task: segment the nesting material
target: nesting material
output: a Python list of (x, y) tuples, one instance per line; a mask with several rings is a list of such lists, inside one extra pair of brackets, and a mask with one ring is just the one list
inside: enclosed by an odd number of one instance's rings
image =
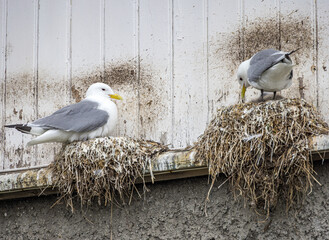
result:
[(167, 147), (155, 142), (121, 137), (108, 137), (94, 139), (82, 142), (74, 142), (63, 147), (62, 151), (54, 162), (50, 167), (53, 173), (55, 181), (55, 187), (58, 187), (61, 194), (61, 199), (64, 198), (73, 211), (73, 198), (76, 193), (82, 205), (89, 204), (96, 197), (99, 204), (104, 203), (105, 205), (114, 200), (114, 195), (119, 197), (124, 203), (126, 199), (130, 199), (135, 188), (135, 183), (138, 178), (143, 179), (146, 168), (152, 176), (152, 159), (156, 157), (160, 153), (168, 149)]
[(218, 173), (224, 173), (227, 177), (235, 197), (242, 195), (247, 203), (255, 207), (256, 211), (269, 216), (270, 209), (276, 206), (278, 199), (285, 198), (286, 210), (296, 203), (300, 203), (306, 193), (312, 190), (313, 180), (317, 182), (315, 178), (308, 142), (310, 136), (322, 134), (328, 134), (328, 127), (314, 108), (303, 100), (297, 99), (285, 99), (283, 100), (241, 104), (219, 109), (207, 128), (196, 144), (196, 159), (206, 160), (209, 166), (209, 172), (212, 177), (212, 187)]

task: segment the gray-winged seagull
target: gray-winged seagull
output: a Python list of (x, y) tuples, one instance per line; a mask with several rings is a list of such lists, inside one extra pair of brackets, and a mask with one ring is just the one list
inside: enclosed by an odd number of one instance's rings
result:
[(250, 85), (255, 88), (261, 90), (261, 97), (263, 100), (263, 91), (273, 92), (273, 98), (275, 100), (276, 92), (286, 88), (290, 87), (292, 83), (293, 71), (292, 69), (294, 65), (289, 55), (290, 55), (299, 49), (289, 52), (285, 52), (273, 49), (265, 49), (257, 53), (249, 59), (241, 63), (238, 69), (237, 76), (239, 82), (242, 88), (241, 96), (244, 100), (246, 88), (250, 86)]
[(85, 140), (100, 137), (109, 136), (116, 125), (118, 114), (116, 104), (110, 100), (111, 98), (120, 100), (123, 98), (119, 95), (114, 93), (112, 89), (107, 85), (103, 83), (95, 83), (88, 88), (85, 99), (75, 104), (69, 105), (55, 112), (51, 115), (37, 120), (31, 123), (23, 124), (4, 125), (5, 127), (18, 129), (18, 131), (38, 136), (26, 144), (29, 146), (42, 143), (51, 142), (71, 142), (77, 140)]

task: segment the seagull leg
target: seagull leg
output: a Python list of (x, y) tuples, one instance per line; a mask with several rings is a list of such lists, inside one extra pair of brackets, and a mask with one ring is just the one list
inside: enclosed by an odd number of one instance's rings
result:
[(261, 90), (261, 98), (262, 102), (264, 99), (263, 98), (264, 94), (264, 90), (262, 88)]
[(273, 94), (273, 100), (275, 100), (276, 95), (276, 91), (274, 91)]

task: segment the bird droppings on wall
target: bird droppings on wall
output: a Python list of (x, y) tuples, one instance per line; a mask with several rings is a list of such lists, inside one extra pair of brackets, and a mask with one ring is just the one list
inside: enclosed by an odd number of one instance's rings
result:
[(276, 18), (258, 18), (252, 21), (247, 20), (243, 29), (237, 29), (230, 34), (225, 35), (223, 34), (218, 34), (213, 40), (212, 44), (216, 46), (214, 54), (224, 53), (230, 61), (230, 64), (226, 65), (232, 67), (228, 70), (235, 72), (239, 64), (243, 61), (250, 58), (257, 52), (263, 49), (272, 48), (288, 51), (295, 50), (300, 48), (300, 50), (296, 52), (296, 62), (298, 65), (298, 56), (302, 55), (309, 56), (313, 48), (313, 30), (311, 20), (307, 17), (290, 15), (292, 16), (282, 16), (280, 21)]
[[(165, 109), (164, 104), (165, 99), (163, 99), (157, 87), (155, 87), (156, 81), (154, 81), (154, 71), (150, 65), (140, 63), (139, 66), (135, 60), (129, 60), (125, 61), (108, 63), (103, 70), (97, 69), (93, 71), (79, 75), (73, 78), (72, 82), (73, 82), (71, 89), (73, 99), (77, 102), (83, 98), (84, 93), (90, 84), (97, 82), (103, 82), (109, 85), (115, 92), (120, 94), (124, 99), (119, 104), (119, 114), (124, 114), (118, 119), (123, 125), (130, 121), (125, 114), (135, 113), (137, 107), (142, 114), (139, 118), (139, 122), (141, 126), (141, 129), (145, 128), (151, 128), (155, 125), (158, 118)], [(140, 132), (143, 138), (143, 131)]]

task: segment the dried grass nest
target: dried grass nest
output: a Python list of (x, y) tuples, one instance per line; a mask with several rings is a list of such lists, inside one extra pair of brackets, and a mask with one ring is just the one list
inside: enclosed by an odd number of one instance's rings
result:
[(131, 200), (132, 195), (135, 188), (135, 183), (138, 178), (144, 179), (144, 175), (147, 169), (149, 174), (152, 176), (152, 160), (162, 152), (167, 150), (168, 147), (152, 141), (138, 140), (122, 137), (107, 137), (103, 138), (98, 138), (82, 142), (74, 142), (63, 147), (61, 152), (57, 156), (54, 162), (49, 166), (53, 174), (54, 186), (58, 188), (61, 196), (55, 204), (64, 199), (69, 207), (74, 211), (73, 200), (76, 194), (82, 205), (90, 204), (94, 198), (98, 199), (98, 203), (106, 205), (111, 201), (115, 200), (114, 194), (119, 195), (122, 202), (124, 203), (126, 199)]
[(285, 199), (287, 212), (295, 203), (301, 203), (306, 193), (311, 191), (315, 173), (313, 167), (308, 141), (310, 136), (322, 134), (328, 134), (328, 126), (313, 107), (302, 99), (285, 99), (258, 103), (249, 103), (236, 105), (219, 109), (203, 134), (199, 138), (195, 146), (197, 160), (206, 160), (209, 167), (209, 173), (212, 177), (212, 187), (218, 174), (223, 172), (227, 177), (235, 197), (240, 195), (244, 197), (245, 203), (249, 203), (258, 212), (268, 217), (270, 210), (277, 205), (279, 197)]

